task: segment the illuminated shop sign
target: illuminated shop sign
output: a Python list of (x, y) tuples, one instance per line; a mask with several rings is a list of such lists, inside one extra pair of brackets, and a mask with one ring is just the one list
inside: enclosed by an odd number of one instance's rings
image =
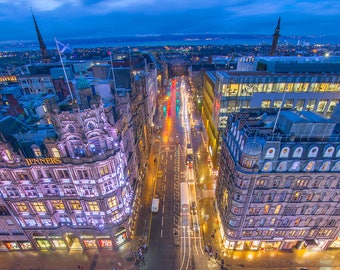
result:
[(17, 82), (17, 77), (15, 76), (0, 76), (0, 82)]
[(29, 158), (25, 159), (26, 163), (28, 166), (35, 165), (42, 165), (46, 164), (49, 165), (53, 165), (62, 164), (62, 162), (60, 158)]

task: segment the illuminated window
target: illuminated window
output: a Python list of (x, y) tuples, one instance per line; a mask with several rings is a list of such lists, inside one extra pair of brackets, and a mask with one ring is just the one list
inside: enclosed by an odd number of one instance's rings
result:
[(316, 100), (315, 99), (312, 99), (308, 100), (308, 102), (306, 106), (306, 110), (310, 111), (314, 111), (316, 103)]
[(51, 150), (52, 152), (52, 156), (56, 158), (60, 158), (61, 157), (60, 154), (59, 150), (57, 148), (53, 147)]
[(270, 108), (271, 101), (269, 100), (263, 100), (261, 106), (263, 108)]
[(111, 215), (111, 222), (117, 223), (121, 221), (123, 216), (121, 212), (117, 210), (116, 210), (112, 212)]
[(76, 200), (71, 200), (70, 202), (70, 206), (72, 210), (82, 210), (82, 207), (80, 201)]
[(268, 214), (269, 212), (270, 206), (269, 205), (265, 205), (263, 212), (263, 214)]
[(302, 154), (303, 150), (304, 149), (300, 146), (301, 147), (298, 147), (295, 149), (293, 154), (293, 158), (300, 158)]
[(292, 198), (291, 199), (292, 202), (298, 202), (300, 199), (300, 194), (301, 196), (300, 192), (295, 192)]
[(315, 163), (315, 161), (310, 161), (310, 163), (309, 161), (304, 169), (304, 171), (314, 171)]
[(108, 202), (108, 207), (111, 208), (112, 208), (118, 205), (117, 197), (115, 196), (110, 198), (109, 197), (107, 204)]
[(301, 220), (301, 218), (296, 218), (295, 221), (294, 225), (297, 226), (300, 224)]
[(2, 151), (1, 154), (2, 160), (7, 162), (12, 160), (12, 156), (9, 150), (6, 149)]
[(55, 210), (64, 210), (65, 208), (65, 207), (62, 201), (60, 200), (54, 200), (53, 202), (52, 200), (52, 205)]
[(47, 212), (45, 205), (43, 202), (32, 202), (32, 205), (36, 212)]
[(109, 169), (107, 165), (103, 165), (105, 166), (101, 166), (99, 169), (100, 173), (100, 176), (103, 176), (109, 174)]
[(275, 225), (276, 218), (272, 218), (270, 222), (270, 225), (273, 226)]
[(281, 205), (278, 205), (275, 207), (274, 214), (279, 214), (282, 206)]
[(325, 161), (321, 166), (319, 170), (322, 171), (329, 171), (330, 169), (331, 162), (329, 161)]
[(262, 171), (272, 171), (272, 162), (269, 161), (265, 163), (262, 169)]
[(285, 157), (283, 158), (288, 157), (289, 153), (289, 149), (290, 151), (289, 147), (285, 147), (281, 150), (280, 157), (280, 158)]
[(316, 112), (323, 113), (327, 104), (328, 100), (324, 99), (325, 100), (320, 100), (318, 103), (318, 104)]
[(87, 202), (88, 206), (88, 209), (91, 211), (98, 211), (100, 210), (98, 202)]
[(19, 213), (20, 212), (28, 212), (28, 208), (26, 204), (27, 203), (22, 202), (18, 202), (17, 204), (16, 202), (16, 207)]
[(33, 146), (31, 147), (33, 152), (35, 156), (35, 157), (40, 158), (38, 157), (42, 157), (42, 154), (39, 146), (35, 145), (31, 145)]
[(275, 148), (269, 148), (266, 153), (265, 158), (273, 158), (275, 154)]

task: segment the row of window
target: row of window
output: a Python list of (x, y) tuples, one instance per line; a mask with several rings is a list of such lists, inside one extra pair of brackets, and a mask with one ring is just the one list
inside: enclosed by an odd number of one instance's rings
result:
[(270, 230), (255, 230), (257, 231), (250, 230), (246, 230), (242, 231), (242, 236), (245, 237), (280, 237), (291, 238), (295, 237), (300, 239), (305, 237), (309, 238), (310, 237), (332, 237), (335, 231), (332, 229), (322, 229), (318, 231), (314, 230), (287, 230), (289, 231), (283, 230), (272, 230), (268, 229)]
[[(97, 215), (95, 216), (90, 215), (86, 215), (82, 213), (70, 214), (72, 213), (58, 213), (58, 214), (51, 216), (46, 215), (42, 216), (38, 215), (34, 217), (30, 216), (19, 216), (19, 220), (22, 227), (38, 227), (36, 226), (52, 227), (64, 225), (73, 226), (85, 226), (104, 227), (104, 225), (108, 220), (104, 218), (104, 216)], [(123, 211), (115, 210), (108, 215), (109, 221), (111, 223), (121, 223), (125, 215)]]
[[(340, 146), (338, 146), (336, 151), (334, 146), (329, 146), (329, 145), (324, 148), (323, 154), (322, 156), (326, 158), (331, 158), (335, 152), (337, 152), (336, 153), (335, 157), (340, 157)], [(294, 158), (301, 158), (302, 155), (305, 149), (301, 146), (296, 146), (298, 147), (294, 147), (294, 150), (291, 157)], [(319, 151), (319, 147), (318, 146), (314, 146), (309, 149), (307, 156), (309, 158), (313, 158), (317, 157)], [(287, 146), (282, 148), (279, 157), (282, 158), (288, 158), (290, 153), (291, 148)], [(270, 147), (266, 152), (265, 157), (266, 159), (270, 158), (274, 158), (276, 152), (276, 148)]]
[[(289, 197), (289, 202), (313, 202), (311, 201), (318, 202), (324, 202), (326, 201), (331, 202), (339, 200), (339, 197), (337, 192), (332, 192), (334, 193), (328, 194), (331, 196), (326, 196), (326, 192), (316, 193), (310, 192), (312, 193), (306, 193), (296, 192)], [(271, 191), (273, 192), (267, 193), (257, 192), (256, 194), (252, 196), (252, 200), (250, 200), (254, 203), (271, 202), (276, 201), (283, 202), (286, 200), (287, 196), (287, 191), (283, 191), (279, 194), (278, 195), (275, 191)]]
[(52, 212), (61, 210), (65, 211), (69, 209), (76, 211), (80, 210), (94, 212), (105, 211), (109, 209), (113, 211), (117, 209), (121, 202), (117, 196), (113, 196), (106, 200), (106, 204), (107, 208), (103, 209), (100, 209), (100, 204), (96, 201), (88, 201), (70, 200), (66, 201), (58, 200), (54, 200), (42, 202), (17, 202), (13, 204), (15, 207), (18, 213), (30, 213), (35, 212), (41, 214), (51, 214)]
[(71, 184), (65, 184), (60, 187), (54, 184), (44, 184), (38, 187), (30, 185), (21, 186), (21, 187), (10, 186), (6, 186), (1, 189), (0, 187), (0, 192), (4, 198), (16, 198), (20, 197), (22, 198), (27, 197), (31, 198), (35, 197), (50, 196), (77, 196), (92, 197), (99, 196), (100, 194), (104, 195), (112, 192), (116, 190), (121, 187), (117, 181), (113, 180), (109, 180), (101, 184), (100, 185), (101, 192), (98, 191), (97, 185), (89, 185), (83, 184), (78, 186)]
[[(329, 205), (323, 207), (316, 204), (312, 205), (313, 206), (308, 205), (304, 205), (300, 207), (292, 206), (291, 207), (287, 206), (284, 209), (281, 204), (279, 204), (274, 206), (267, 204), (262, 207), (256, 206), (249, 206), (247, 215), (281, 215), (285, 216), (304, 215), (328, 215), (326, 214), (338, 215), (340, 210), (340, 209), (329, 209)], [(240, 207), (232, 206), (231, 212), (236, 215), (242, 215), (243, 209), (244, 208)]]
[(282, 161), (278, 164), (276, 168), (274, 168), (274, 163), (270, 161), (265, 162), (261, 170), (265, 172), (273, 171), (282, 172), (289, 171), (296, 172), (301, 170), (301, 169), (306, 172), (313, 171), (336, 171), (334, 172), (340, 171), (340, 161), (334, 162), (336, 163), (332, 166), (332, 161), (324, 161), (321, 165), (317, 167), (315, 161), (310, 161), (302, 168), (300, 160), (296, 160), (298, 161), (295, 161), (289, 166), (287, 161)]
[[(42, 179), (40, 178), (61, 179), (76, 179), (80, 180), (85, 179), (94, 179), (97, 177), (92, 174), (97, 174), (97, 170), (95, 173), (90, 169), (81, 169), (73, 170), (74, 174), (73, 174), (71, 170), (62, 169), (50, 170), (46, 169), (46, 170), (37, 169), (36, 171), (31, 173), (24, 171), (15, 172), (15, 175), (18, 180), (31, 180), (35, 178)], [(122, 178), (122, 173), (121, 166), (113, 167), (107, 165), (103, 165), (98, 168), (98, 172), (100, 177), (110, 174), (119, 174)], [(0, 172), (0, 177), (2, 181), (10, 181), (12, 178), (10, 173), (5, 171)], [(74, 175), (77, 177), (71, 177), (71, 175)]]

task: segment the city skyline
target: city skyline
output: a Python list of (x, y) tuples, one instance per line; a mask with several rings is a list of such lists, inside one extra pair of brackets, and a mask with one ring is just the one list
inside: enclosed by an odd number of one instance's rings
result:
[(339, 12), (340, 6), (338, 1), (287, 1), (283, 3), (267, 1), (247, 1), (235, 0), (227, 3), (217, 0), (207, 2), (203, 1), (187, 1), (183, 2), (165, 1), (161, 4), (153, 0), (145, 1), (126, 0), (122, 1), (65, 0), (59, 1), (52, 0), (44, 1), (33, 0), (29, 2), (2, 0), (0, 4), (2, 14), (0, 18), (2, 42), (13, 40), (29, 41), (36, 39), (32, 18), (31, 8), (36, 18), (45, 41), (49, 41), (56, 37), (60, 39), (109, 37), (120, 36), (139, 36), (173, 34), (252, 34), (273, 35), (279, 15), (281, 19), (281, 35), (322, 35), (331, 36), (337, 34), (336, 27), (340, 22)]

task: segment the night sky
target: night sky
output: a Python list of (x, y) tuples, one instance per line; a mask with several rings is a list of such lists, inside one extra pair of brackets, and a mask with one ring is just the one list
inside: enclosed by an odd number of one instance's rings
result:
[(249, 1), (245, 0), (101, 0), (15, 0), (0, 0), (0, 42), (5, 42), (11, 40), (36, 40), (36, 35), (31, 14), (32, 9), (37, 21), (44, 39), (51, 40), (55, 37), (60, 39), (125, 36), (171, 34), (257, 34), (272, 35), (274, 31), (279, 16), (281, 16), (281, 35), (340, 35), (340, 0), (334, 0), (286, 0), (282, 1), (264, 0)]

